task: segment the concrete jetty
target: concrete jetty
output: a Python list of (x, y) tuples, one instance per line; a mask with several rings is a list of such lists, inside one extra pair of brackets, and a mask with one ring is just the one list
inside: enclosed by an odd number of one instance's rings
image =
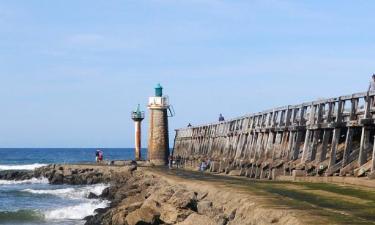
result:
[(307, 176), (343, 176), (360, 177), (367, 176), (372, 177), (375, 171), (374, 143), (375, 127), (374, 119), (375, 113), (374, 100), (375, 92), (364, 92), (350, 95), (304, 103), (297, 105), (290, 105), (244, 116), (226, 121), (179, 129), (176, 132), (173, 155), (182, 157), (181, 163), (185, 166), (197, 167), (202, 160), (211, 160), (210, 172), (225, 172), (260, 179), (275, 179), (280, 176), (302, 177)]

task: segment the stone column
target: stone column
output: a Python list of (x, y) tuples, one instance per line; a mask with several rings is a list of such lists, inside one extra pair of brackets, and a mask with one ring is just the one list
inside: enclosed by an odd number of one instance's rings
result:
[(150, 162), (156, 165), (166, 165), (168, 161), (169, 151), (168, 123), (168, 117), (166, 108), (156, 107), (150, 107), (150, 126), (149, 130), (148, 151), (149, 155), (148, 157)]

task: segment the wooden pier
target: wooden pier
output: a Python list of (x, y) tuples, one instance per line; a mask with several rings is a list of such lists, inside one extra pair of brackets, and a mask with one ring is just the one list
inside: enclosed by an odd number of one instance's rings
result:
[(360, 177), (367, 176), (372, 177), (375, 171), (375, 154), (374, 145), (375, 125), (374, 121), (375, 115), (374, 98), (375, 92), (365, 92), (334, 98), (321, 100), (295, 105), (291, 105), (244, 116), (227, 121), (180, 129), (176, 129), (176, 134), (173, 153), (174, 157), (179, 157), (183, 166), (198, 167), (202, 160), (210, 161), (210, 172), (225, 172), (260, 179), (274, 179), (279, 176), (347, 176)]

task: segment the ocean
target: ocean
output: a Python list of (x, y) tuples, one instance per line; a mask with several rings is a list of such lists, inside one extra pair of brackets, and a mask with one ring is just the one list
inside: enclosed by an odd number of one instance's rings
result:
[[(108, 186), (105, 184), (74, 186), (70, 185), (49, 185), (47, 179), (35, 179), (20, 181), (12, 181), (0, 180), (0, 224), (15, 225), (81, 225), (86, 222), (82, 219), (93, 214), (95, 209), (107, 207), (109, 202), (105, 200), (91, 199), (87, 198), (90, 192), (100, 194)], [(32, 170), (41, 166), (53, 163), (69, 163), (94, 162), (95, 158), (95, 149), (48, 149), (0, 149), (0, 170)], [(128, 160), (134, 158), (134, 149), (126, 148), (107, 149), (103, 148), (104, 159), (111, 160)], [(142, 149), (142, 157), (146, 158), (146, 149)]]

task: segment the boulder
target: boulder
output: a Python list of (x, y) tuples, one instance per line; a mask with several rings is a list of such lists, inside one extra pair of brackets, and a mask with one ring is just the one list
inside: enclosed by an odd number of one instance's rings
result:
[(156, 225), (161, 224), (160, 217), (160, 213), (151, 208), (147, 207), (142, 207), (128, 214), (130, 215), (126, 216), (125, 220), (128, 225), (141, 225), (139, 224), (146, 225)]
[(207, 214), (208, 211), (212, 210), (213, 204), (211, 201), (202, 201), (198, 203), (197, 208), (198, 213), (203, 214)]
[(183, 189), (180, 189), (176, 191), (169, 200), (168, 202), (175, 206), (175, 207), (183, 209), (190, 209), (194, 211), (197, 211), (197, 193)]
[(207, 216), (203, 215), (200, 215), (196, 213), (193, 213), (185, 220), (182, 222), (176, 224), (179, 225), (216, 225), (217, 223), (213, 220)]

